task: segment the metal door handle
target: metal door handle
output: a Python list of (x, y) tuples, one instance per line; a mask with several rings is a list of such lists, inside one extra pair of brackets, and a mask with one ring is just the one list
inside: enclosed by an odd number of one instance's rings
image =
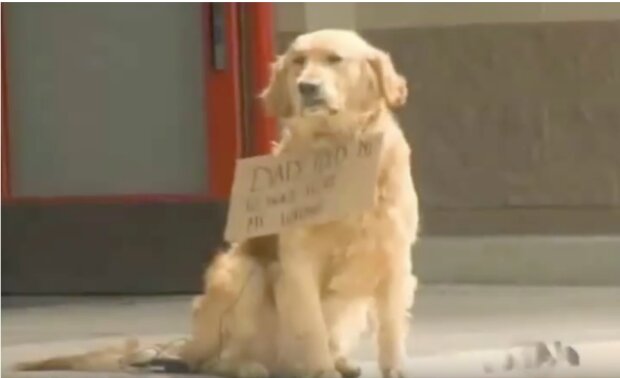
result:
[(224, 3), (210, 3), (211, 11), (211, 19), (212, 55), (211, 53), (213, 67), (217, 70), (225, 70), (227, 66), (227, 61), (226, 57), (227, 53), (226, 32), (226, 17), (225, 13), (226, 11)]

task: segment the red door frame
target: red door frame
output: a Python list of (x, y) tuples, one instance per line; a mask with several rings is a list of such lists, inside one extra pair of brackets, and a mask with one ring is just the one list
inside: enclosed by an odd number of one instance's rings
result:
[(256, 155), (265, 154), (271, 152), (271, 142), (277, 140), (277, 127), (275, 119), (267, 116), (263, 105), (258, 95), (268, 84), (270, 76), (270, 65), (274, 55), (274, 43), (273, 39), (275, 34), (273, 28), (274, 23), (273, 14), (274, 14), (273, 3), (257, 3), (244, 3), (248, 10), (249, 32), (253, 39), (250, 45), (251, 64), (253, 83), (252, 81), (253, 100), (251, 107), (252, 120), (250, 120), (251, 124), (254, 128), (254, 143), (252, 150)]
[[(207, 202), (215, 200), (224, 200), (228, 198), (234, 175), (235, 162), (242, 150), (241, 125), (241, 99), (239, 25), (241, 6), (237, 3), (222, 3), (225, 22), (226, 60), (229, 64), (222, 70), (215, 69), (211, 62), (211, 3), (205, 3), (201, 6), (204, 41), (205, 93), (204, 108), (206, 119), (207, 150), (205, 154), (209, 171), (209, 181), (208, 192), (191, 195), (157, 194), (130, 194), (126, 195), (26, 197), (14, 196), (11, 189), (10, 140), (9, 135), (10, 127), (8, 109), (8, 69), (6, 55), (8, 50), (4, 34), (6, 5), (2, 3), (2, 89), (2, 203), (38, 203), (43, 204), (66, 203), (141, 203), (164, 202)], [(267, 84), (269, 67), (273, 49), (272, 18), (273, 6), (269, 3), (254, 3), (248, 5), (247, 9), (252, 20), (252, 50), (251, 65), (253, 73), (253, 90), (256, 94)], [(266, 153), (271, 142), (275, 137), (275, 122), (267, 118), (257, 101), (252, 104), (252, 123), (256, 136), (252, 150), (257, 154)]]
[(7, 70), (6, 58), (7, 44), (5, 36), (5, 8), (6, 10), (5, 3), (1, 3), (1, 30), (2, 34), (1, 39), (1, 78), (2, 82), (1, 87), (1, 96), (2, 94), (1, 109), (2, 114), (1, 123), (1, 145), (2, 151), (1, 156), (2, 160), (1, 169), (1, 196), (3, 202), (11, 197), (10, 174), (10, 164), (8, 120), (9, 119), (8, 110), (8, 98), (7, 93), (8, 85), (6, 68)]

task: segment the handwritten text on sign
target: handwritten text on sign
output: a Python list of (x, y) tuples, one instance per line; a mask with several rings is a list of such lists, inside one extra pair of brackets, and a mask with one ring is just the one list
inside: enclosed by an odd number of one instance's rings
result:
[(283, 154), (279, 156), (264, 156), (242, 159), (237, 162), (225, 236), (228, 241), (239, 241), (251, 237), (277, 233), (286, 227), (321, 223), (332, 221), (368, 209), (373, 203), (382, 140), (382, 136), (377, 134), (358, 141), (312, 150), (305, 154)]

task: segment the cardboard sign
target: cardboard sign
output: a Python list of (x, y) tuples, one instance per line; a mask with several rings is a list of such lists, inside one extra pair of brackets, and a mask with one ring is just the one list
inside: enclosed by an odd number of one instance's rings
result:
[(376, 133), (363, 140), (312, 150), (304, 154), (283, 154), (279, 156), (261, 156), (238, 160), (236, 168), (225, 234), (225, 239), (232, 242), (263, 235), (275, 234), (288, 227), (323, 223), (339, 219), (366, 210), (373, 205), (382, 140), (382, 135)]

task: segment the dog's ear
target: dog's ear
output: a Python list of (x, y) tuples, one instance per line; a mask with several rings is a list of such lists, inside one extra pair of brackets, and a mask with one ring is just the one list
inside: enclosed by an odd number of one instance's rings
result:
[(396, 72), (390, 56), (382, 50), (375, 49), (370, 57), (369, 62), (376, 75), (381, 93), (387, 104), (390, 108), (397, 108), (403, 106), (407, 100), (408, 92), (407, 83), (405, 78)]
[(292, 104), (287, 89), (285, 60), (284, 56), (279, 56), (271, 66), (270, 81), (266, 89), (262, 92), (261, 97), (267, 112), (268, 113), (273, 116), (286, 118), (292, 116)]

